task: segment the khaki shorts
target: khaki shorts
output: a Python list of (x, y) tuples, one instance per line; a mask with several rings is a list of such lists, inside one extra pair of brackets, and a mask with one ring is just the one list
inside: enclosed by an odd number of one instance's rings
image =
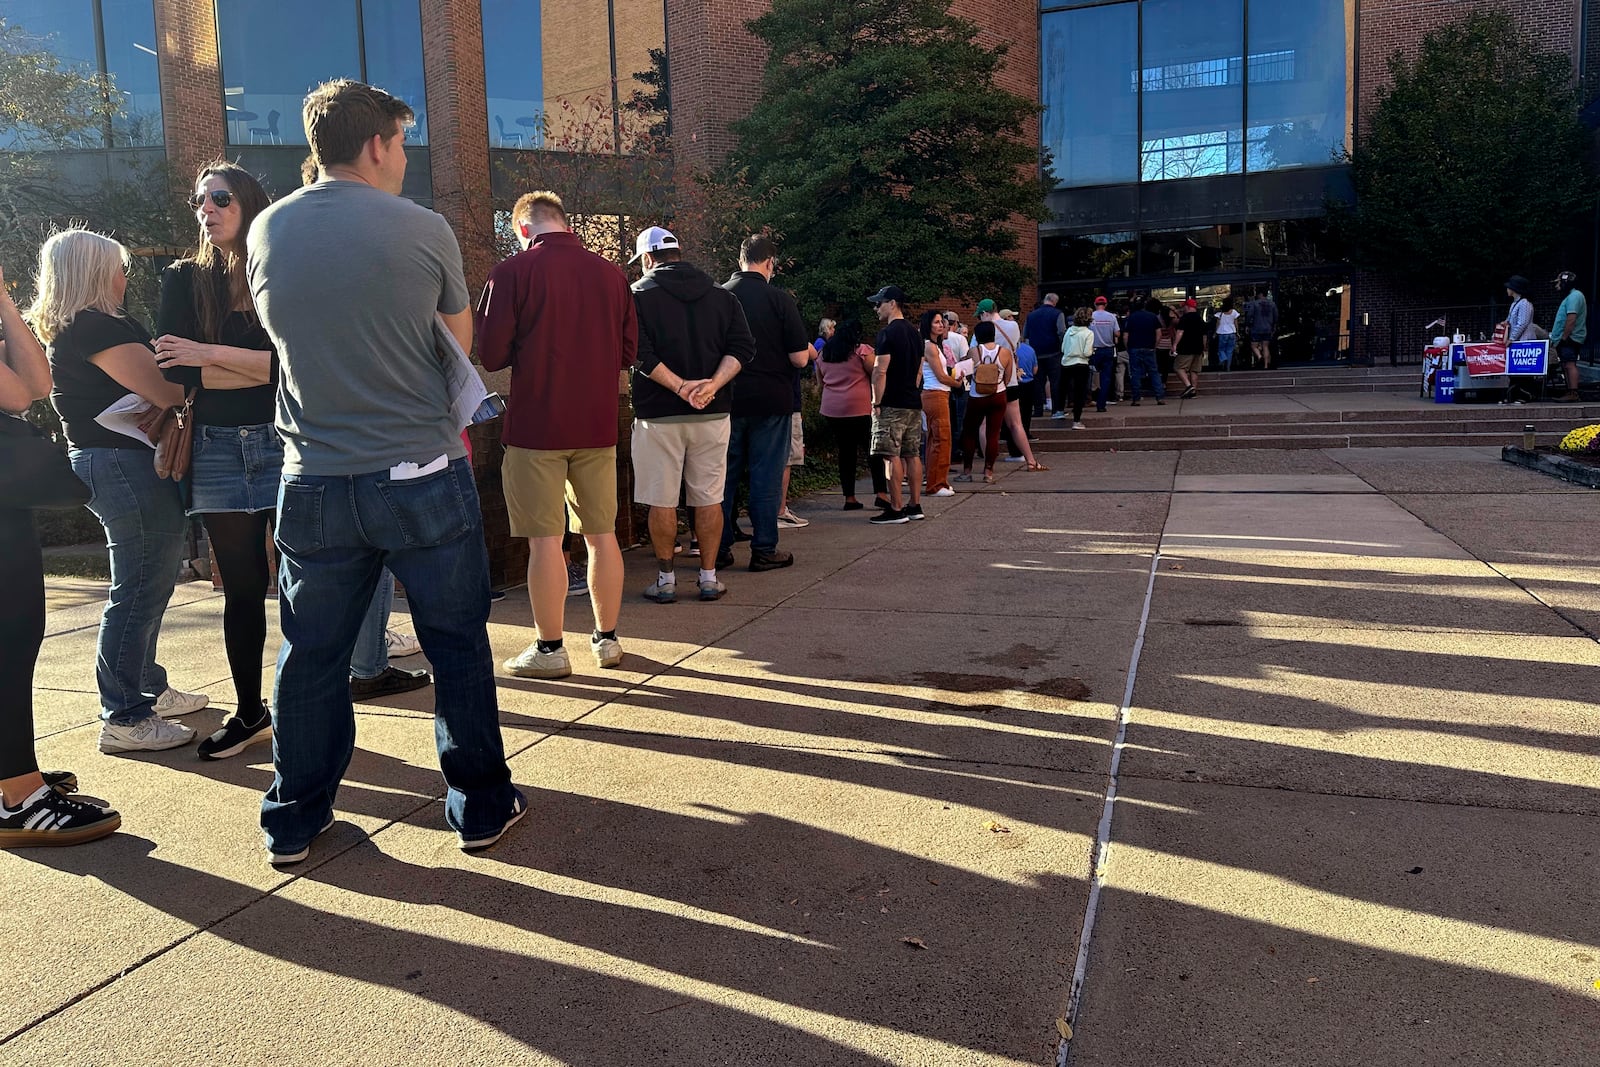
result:
[(1175, 365), (1178, 370), (1190, 374), (1198, 374), (1203, 371), (1206, 360), (1205, 354), (1183, 354), (1177, 355)]
[(617, 513), (616, 447), (569, 450), (531, 450), (507, 446), (503, 462), (502, 478), (511, 536), (523, 538), (558, 537), (566, 530), (568, 508), (574, 517), (573, 532), (589, 535), (615, 533)]
[(881, 408), (872, 421), (872, 455), (907, 459), (919, 457), (921, 453), (923, 413), (921, 409), (890, 408)]
[(799, 467), (805, 464), (805, 456), (803, 432), (803, 417), (800, 412), (792, 413), (790, 448), (788, 467)]
[(632, 457), (635, 478), (634, 501), (652, 507), (677, 508), (681, 496), (689, 507), (721, 505), (723, 501), (731, 423), (729, 415), (720, 415), (707, 420), (690, 416), (648, 420), (636, 419), (633, 424)]

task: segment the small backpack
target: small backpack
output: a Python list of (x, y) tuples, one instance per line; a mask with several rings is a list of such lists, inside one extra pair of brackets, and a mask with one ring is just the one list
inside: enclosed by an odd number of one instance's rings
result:
[(992, 395), (997, 392), (1002, 381), (1002, 369), (1000, 365), (997, 346), (995, 354), (995, 359), (991, 362), (979, 362), (974, 366), (973, 380), (976, 393), (980, 395)]

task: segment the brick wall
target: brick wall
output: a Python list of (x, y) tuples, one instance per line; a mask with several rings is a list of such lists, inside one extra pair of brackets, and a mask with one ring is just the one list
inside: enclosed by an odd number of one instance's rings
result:
[(678, 163), (700, 171), (720, 165), (734, 146), (729, 124), (749, 113), (758, 98), (758, 76), (736, 77), (732, 73), (740, 68), (758, 72), (766, 53), (744, 26), (771, 6), (763, 0), (666, 0), (668, 49), (674, 131), (677, 138)]
[(475, 0), (450, 0), (422, 5), (422, 38), (430, 137), (430, 151), (434, 206), (453, 226), (461, 246), (469, 290), (477, 294), (494, 262), (493, 205), (490, 193), (489, 150), (481, 16), (481, 5)]
[[(1365, 130), (1382, 91), (1390, 84), (1389, 61), (1396, 52), (1414, 59), (1426, 34), (1475, 10), (1508, 9), (1544, 48), (1569, 52), (1578, 70), (1582, 0), (1542, 0), (1538, 3), (1507, 3), (1503, 0), (1359, 0), (1359, 36), (1357, 55), (1359, 94), (1357, 130)], [(1352, 341), (1355, 358), (1383, 363), (1390, 359), (1395, 311), (1428, 303), (1428, 299), (1358, 272), (1352, 279)], [(1420, 341), (1405, 336), (1394, 341), (1403, 347)]]
[(164, 131), (167, 155), (177, 182), (185, 186), (204, 164), (225, 155), (226, 129), (214, 5), (211, 0), (155, 0), (154, 7)]

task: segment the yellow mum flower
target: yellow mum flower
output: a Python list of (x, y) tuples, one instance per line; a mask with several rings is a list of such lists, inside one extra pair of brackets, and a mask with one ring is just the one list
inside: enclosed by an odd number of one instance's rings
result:
[(1600, 424), (1578, 428), (1565, 435), (1559, 446), (1559, 451), (1570, 454), (1581, 454), (1600, 449), (1600, 446), (1595, 445), (1596, 438), (1600, 436)]

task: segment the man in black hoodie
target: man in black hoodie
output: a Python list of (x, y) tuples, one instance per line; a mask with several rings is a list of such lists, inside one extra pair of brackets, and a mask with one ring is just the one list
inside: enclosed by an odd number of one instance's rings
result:
[[(632, 286), (639, 324), (638, 358), (633, 368), (633, 408), (632, 458), (635, 475), (634, 501), (649, 506), (649, 530), (658, 565), (657, 579), (642, 595), (660, 604), (676, 601), (674, 554), (677, 542), (677, 505), (681, 491), (693, 513), (697, 538), (708, 552), (721, 543), (731, 401), (725, 387), (755, 355), (754, 340), (739, 300), (696, 267), (682, 261), (677, 237), (661, 227), (651, 227), (637, 237), (635, 260), (642, 260), (645, 276)], [(698, 572), (699, 599), (716, 601), (725, 591), (714, 567)]]

